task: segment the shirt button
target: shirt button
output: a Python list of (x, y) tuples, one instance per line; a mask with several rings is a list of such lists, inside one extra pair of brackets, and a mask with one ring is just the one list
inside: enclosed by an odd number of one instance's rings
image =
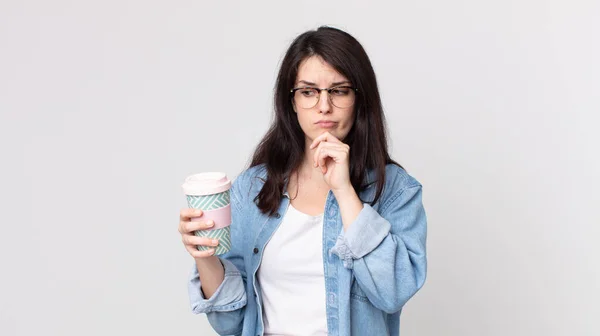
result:
[(258, 254), (259, 250), (258, 248), (254, 248), (253, 251), (254, 254)]
[(335, 302), (335, 294), (333, 293), (329, 293), (328, 300), (330, 305), (333, 305)]
[(275, 215), (274, 216), (279, 219), (281, 216), (279, 213), (275, 213)]
[(331, 215), (332, 217), (336, 215), (336, 211), (335, 207), (331, 207), (329, 213), (330, 217)]

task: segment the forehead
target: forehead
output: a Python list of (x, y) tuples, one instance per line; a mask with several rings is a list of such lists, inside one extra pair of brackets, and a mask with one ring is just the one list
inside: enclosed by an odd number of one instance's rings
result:
[(348, 79), (338, 72), (320, 57), (316, 56), (312, 56), (302, 61), (299, 66), (296, 82), (302, 80), (312, 82), (324, 85), (327, 85), (333, 82), (338, 82), (346, 80)]

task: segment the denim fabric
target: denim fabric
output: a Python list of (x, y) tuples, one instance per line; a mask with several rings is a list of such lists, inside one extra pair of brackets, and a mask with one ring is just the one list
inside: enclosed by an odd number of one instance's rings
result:
[[(401, 308), (423, 286), (426, 275), (426, 217), (422, 202), (422, 188), (420, 183), (398, 166), (388, 165), (386, 169), (386, 182), (381, 198), (372, 206), (365, 203), (360, 213), (345, 233), (338, 205), (333, 193), (329, 193), (325, 206), (323, 226), (323, 252), (324, 268), (328, 335), (399, 335)], [(289, 199), (283, 195), (279, 211), (273, 216), (263, 215), (253, 201), (263, 185), (267, 173), (263, 165), (247, 169), (234, 181), (231, 191), (232, 217), (231, 231), (232, 239), (232, 251), (219, 257), (225, 268), (225, 279), (214, 295), (207, 301), (203, 296), (197, 270), (194, 264), (188, 287), (192, 311), (197, 314), (206, 313), (211, 326), (220, 335), (254, 336), (263, 334), (263, 328), (260, 284), (256, 280), (256, 274), (261, 262), (263, 249), (278, 226), (289, 204)], [(373, 184), (359, 195), (363, 201), (372, 201), (377, 187)], [(367, 172), (368, 183), (374, 179), (374, 173)]]

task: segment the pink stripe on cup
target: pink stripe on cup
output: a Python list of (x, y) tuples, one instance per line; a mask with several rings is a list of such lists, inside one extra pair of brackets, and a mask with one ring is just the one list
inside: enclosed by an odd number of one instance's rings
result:
[(191, 221), (201, 221), (205, 222), (209, 220), (213, 220), (215, 224), (210, 230), (218, 229), (226, 227), (231, 224), (231, 209), (229, 204), (226, 206), (218, 209), (212, 210), (203, 211), (203, 216), (191, 218)]

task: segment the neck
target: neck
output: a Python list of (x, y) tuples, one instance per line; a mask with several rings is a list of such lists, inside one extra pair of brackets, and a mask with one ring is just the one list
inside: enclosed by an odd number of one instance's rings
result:
[(314, 168), (314, 155), (317, 149), (310, 149), (310, 144), (313, 142), (307, 139), (306, 138), (305, 145), (305, 149), (303, 161), (293, 174), (296, 177), (301, 180), (311, 180), (314, 182), (320, 182), (317, 184), (325, 183), (321, 172), (319, 167)]
[(314, 165), (314, 155), (316, 151), (316, 147), (315, 149), (310, 149), (310, 144), (311, 146), (312, 141), (307, 138), (305, 140), (305, 145), (304, 156), (303, 161), (301, 165), (298, 169), (298, 172), (303, 175), (307, 175), (311, 174), (315, 170)]

